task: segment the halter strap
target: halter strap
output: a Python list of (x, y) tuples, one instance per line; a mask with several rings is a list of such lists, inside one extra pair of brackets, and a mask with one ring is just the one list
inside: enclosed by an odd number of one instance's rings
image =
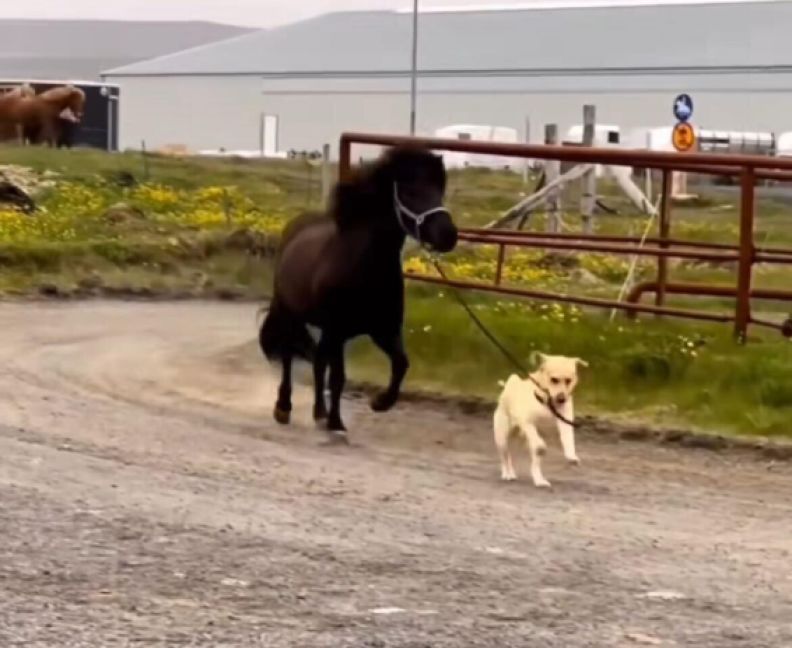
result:
[[(439, 213), (444, 213), (449, 214), (448, 210), (442, 205), (426, 210), (420, 213), (416, 213), (404, 204), (399, 197), (398, 183), (394, 183), (394, 208), (399, 224), (406, 235), (412, 236), (417, 240), (419, 244), (423, 245), (421, 238), (420, 229), (427, 218), (432, 215)], [(410, 232), (405, 223), (405, 218), (409, 218), (413, 221), (415, 228), (414, 234)]]
[(528, 378), (535, 386), (534, 395), (538, 402), (548, 408), (555, 418), (564, 423), (574, 428), (579, 426), (576, 422), (570, 420), (560, 413), (556, 407), (548, 390), (544, 387), (530, 374), (528, 374)]

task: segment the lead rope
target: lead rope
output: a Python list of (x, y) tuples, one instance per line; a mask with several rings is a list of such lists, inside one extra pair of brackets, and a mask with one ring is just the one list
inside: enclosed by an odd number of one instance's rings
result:
[(514, 355), (490, 332), (456, 288), (450, 282), (437, 257), (424, 250), (430, 262), (445, 282), (454, 298), (465, 311), (477, 327), (484, 335), (501, 353), (506, 360), (521, 374), (525, 375), (543, 395), (545, 399), (544, 404), (558, 420), (572, 427), (579, 427), (579, 424), (564, 417), (556, 408), (548, 391), (537, 382)]

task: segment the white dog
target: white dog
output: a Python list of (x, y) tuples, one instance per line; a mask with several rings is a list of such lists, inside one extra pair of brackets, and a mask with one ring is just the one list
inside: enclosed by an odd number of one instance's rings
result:
[(573, 392), (578, 381), (577, 366), (588, 367), (587, 363), (580, 359), (561, 356), (552, 356), (536, 353), (531, 358), (538, 358), (539, 368), (526, 379), (512, 374), (505, 384), (494, 415), (494, 440), (501, 459), (501, 478), (509, 482), (517, 478), (509, 449), (509, 440), (514, 435), (521, 437), (528, 447), (531, 461), (530, 468), (534, 486), (547, 489), (551, 485), (542, 474), (540, 457), (545, 454), (546, 445), (537, 428), (549, 425), (557, 426), (565, 459), (576, 466), (580, 463), (575, 450)]

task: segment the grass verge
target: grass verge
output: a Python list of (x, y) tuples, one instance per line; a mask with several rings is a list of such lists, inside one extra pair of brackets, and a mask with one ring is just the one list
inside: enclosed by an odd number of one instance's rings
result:
[[(792, 342), (775, 335), (753, 337), (745, 347), (733, 342), (728, 328), (649, 318), (632, 323), (618, 317), (613, 323), (603, 314), (590, 314), (541, 304), (499, 301), (479, 296), (470, 299), (483, 323), (516, 355), (526, 362), (532, 350), (583, 357), (592, 366), (583, 372), (577, 395), (578, 409), (582, 413), (663, 426), (688, 426), (700, 431), (763, 436), (792, 437)], [(482, 335), (459, 305), (445, 293), (419, 288), (410, 290), (406, 334), (406, 341), (412, 364), (407, 386), (495, 400), (500, 390), (499, 383), (514, 371), (495, 347)], [(352, 375), (357, 379), (382, 382), (388, 371), (387, 362), (370, 343), (360, 340), (353, 345)]]

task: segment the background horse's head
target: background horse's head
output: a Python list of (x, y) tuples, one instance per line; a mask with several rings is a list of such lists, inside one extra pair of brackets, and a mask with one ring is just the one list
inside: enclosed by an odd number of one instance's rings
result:
[(8, 92), (6, 96), (10, 97), (23, 98), (31, 98), (35, 96), (35, 90), (29, 83), (25, 83), (21, 85)]
[(57, 108), (59, 113), (63, 111), (70, 111), (74, 117), (76, 121), (81, 121), (84, 111), (86, 96), (83, 90), (72, 85), (66, 85), (46, 91), (38, 95), (39, 99)]
[(395, 236), (408, 235), (437, 252), (449, 252), (456, 246), (458, 233), (450, 214), (443, 205), (443, 201), (447, 182), (446, 172), (442, 159), (425, 149), (412, 146), (401, 146), (390, 149), (372, 164), (360, 170), (348, 181), (339, 184), (337, 188), (334, 215), (341, 226), (367, 223)]

